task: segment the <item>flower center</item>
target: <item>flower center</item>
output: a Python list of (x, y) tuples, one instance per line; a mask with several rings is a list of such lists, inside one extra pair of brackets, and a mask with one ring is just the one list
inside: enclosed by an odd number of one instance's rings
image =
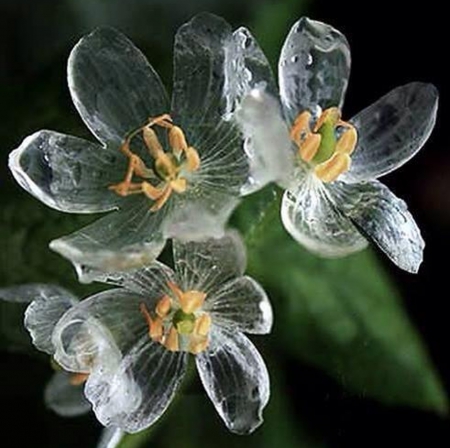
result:
[(342, 120), (340, 110), (335, 107), (324, 110), (311, 129), (312, 114), (308, 111), (302, 112), (295, 120), (290, 132), (290, 136), (297, 146), (299, 155), (301, 159), (313, 165), (316, 176), (324, 182), (331, 182), (337, 179), (339, 175), (345, 172), (350, 168), (351, 162), (350, 156), (356, 146), (358, 137), (355, 127), (351, 124)]
[[(127, 196), (133, 194), (143, 194), (154, 202), (150, 211), (157, 211), (165, 204), (173, 192), (182, 193), (186, 191), (188, 183), (185, 174), (198, 170), (200, 166), (200, 159), (196, 149), (188, 145), (184, 133), (180, 127), (174, 125), (169, 114), (165, 114), (154, 118), (150, 118), (146, 124), (135, 130), (127, 136), (120, 149), (129, 159), (128, 168), (124, 180), (120, 183), (109, 186), (110, 190), (121, 196)], [(141, 133), (148, 150), (154, 161), (153, 169), (148, 168), (140, 157), (130, 150), (131, 141)], [(155, 125), (168, 131), (168, 137), (170, 148), (170, 152), (165, 152), (154, 129)], [(136, 181), (135, 177), (141, 178)]]
[(209, 314), (202, 311), (202, 306), (206, 297), (204, 292), (193, 290), (183, 292), (178, 286), (171, 282), (167, 282), (172, 295), (164, 295), (158, 302), (152, 315), (146, 305), (142, 302), (139, 308), (147, 323), (149, 335), (152, 340), (161, 344), (171, 351), (186, 351), (193, 354), (197, 354), (207, 349), (209, 342), (209, 333), (211, 325), (211, 318)]

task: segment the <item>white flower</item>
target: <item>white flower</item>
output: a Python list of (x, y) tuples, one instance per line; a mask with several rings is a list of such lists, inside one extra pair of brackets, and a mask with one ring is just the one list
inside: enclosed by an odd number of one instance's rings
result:
[(228, 71), (224, 68), (230, 56), (226, 51), (227, 42), (233, 38), (231, 28), (225, 21), (213, 15), (200, 14), (179, 29), (175, 37), (174, 56), (174, 79), (171, 103), (160, 79), (143, 55), (125, 36), (111, 29), (100, 29), (81, 39), (71, 53), (68, 64), (68, 82), (73, 101), (82, 119), (101, 144), (51, 131), (40, 131), (28, 137), (10, 156), (10, 167), (16, 179), (23, 188), (49, 206), (61, 211), (73, 213), (93, 213), (118, 210), (79, 231), (51, 242), (51, 248), (71, 260), (81, 273), (81, 264), (111, 272), (135, 268), (151, 262), (159, 255), (168, 237), (190, 240), (223, 235), (224, 227), (241, 194), (249, 192), (249, 164), (240, 131), (231, 117)]
[(237, 30), (245, 44), (240, 46), (241, 54), (235, 57), (239, 65), (252, 67), (256, 54), (261, 73), (265, 73), (266, 84), (252, 82), (238, 72), (232, 84), (241, 86), (239, 93), (242, 107), (237, 118), (247, 137), (248, 152), (253, 158), (253, 171), (263, 170), (286, 189), (283, 197), (281, 215), (285, 228), (298, 242), (319, 255), (332, 257), (341, 256), (363, 249), (369, 239), (379, 246), (393, 262), (406, 271), (417, 272), (423, 256), (424, 243), (419, 230), (404, 202), (376, 179), (398, 168), (418, 152), (429, 136), (435, 123), (439, 93), (433, 85), (415, 82), (396, 88), (347, 122), (342, 119), (341, 112), (350, 72), (350, 50), (346, 39), (339, 31), (323, 23), (302, 18), (292, 28), (284, 44), (279, 61), (279, 94), (282, 112), (275, 98), (276, 84), (270, 74), (269, 66), (256, 42), (246, 29)]
[[(65, 289), (55, 285), (47, 284), (25, 284), (6, 288), (0, 288), (0, 299), (4, 301), (29, 304), (25, 314), (25, 325), (29, 331), (33, 341), (38, 349), (53, 356), (54, 350), (51, 340), (51, 336), (55, 325), (65, 312), (78, 303), (78, 299)], [(47, 384), (44, 391), (44, 397), (46, 406), (62, 417), (75, 417), (91, 411), (91, 405), (84, 395), (84, 382), (87, 376), (66, 372), (59, 368)], [(119, 445), (123, 433), (118, 428), (111, 427), (103, 430), (97, 448), (114, 448)]]
[[(54, 328), (52, 341), (55, 348), (55, 361), (68, 371), (87, 375), (85, 392), (98, 419), (104, 426), (114, 426), (131, 433), (144, 429), (156, 421), (168, 407), (186, 372), (189, 354), (193, 354), (200, 377), (208, 395), (228, 428), (235, 433), (250, 433), (262, 423), (262, 411), (269, 399), (269, 379), (266, 367), (257, 350), (243, 333), (266, 334), (271, 330), (272, 312), (267, 296), (259, 284), (249, 277), (243, 275), (245, 267), (245, 251), (241, 241), (235, 233), (228, 233), (222, 238), (196, 242), (173, 241), (173, 254), (175, 271), (158, 262), (136, 271), (117, 274), (104, 274), (101, 280), (119, 286), (86, 299), (67, 311)], [(46, 316), (37, 311), (35, 318), (45, 320)]]

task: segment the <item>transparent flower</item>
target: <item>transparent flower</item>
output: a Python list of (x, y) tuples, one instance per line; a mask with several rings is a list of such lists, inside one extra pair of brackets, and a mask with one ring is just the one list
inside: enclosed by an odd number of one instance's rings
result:
[[(145, 429), (157, 420), (170, 404), (186, 372), (189, 354), (194, 355), (197, 368), (202, 382), (217, 411), (229, 429), (236, 433), (250, 433), (262, 423), (262, 411), (269, 399), (269, 381), (267, 369), (259, 353), (243, 332), (254, 334), (267, 334), (272, 326), (272, 310), (266, 294), (258, 283), (243, 273), (246, 265), (243, 243), (235, 233), (227, 233), (223, 238), (194, 242), (173, 241), (174, 270), (158, 262), (135, 271), (103, 275), (99, 280), (119, 286), (87, 298), (66, 312), (56, 325), (52, 335), (56, 362), (66, 370), (87, 376), (85, 392), (99, 421), (106, 426), (114, 426), (131, 433)], [(35, 320), (46, 320), (46, 314), (36, 310)]]
[(68, 64), (68, 82), (73, 101), (83, 120), (101, 144), (47, 130), (30, 135), (10, 156), (10, 169), (21, 186), (50, 207), (69, 213), (92, 213), (116, 210), (85, 228), (51, 242), (50, 247), (72, 261), (80, 272), (82, 264), (112, 272), (135, 268), (153, 261), (160, 253), (168, 237), (191, 240), (210, 236), (219, 237), (223, 235), (223, 227), (243, 192), (249, 192), (249, 165), (240, 130), (234, 121), (228, 95), (229, 73), (224, 67), (229, 57), (224, 45), (232, 38), (231, 28), (225, 21), (213, 15), (201, 14), (182, 26), (176, 33), (174, 51), (174, 79), (171, 103), (159, 77), (140, 51), (123, 35), (112, 29), (100, 29), (81, 39), (71, 53)]
[(348, 121), (343, 120), (341, 112), (350, 72), (350, 51), (347, 40), (339, 31), (324, 23), (301, 18), (292, 28), (284, 44), (279, 61), (279, 94), (282, 110), (272, 93), (277, 89), (268, 64), (257, 43), (246, 29), (237, 30), (242, 42), (236, 64), (251, 67), (256, 59), (260, 71), (265, 73), (266, 83), (262, 85), (248, 80), (243, 70), (237, 72), (233, 84), (240, 86), (241, 111), (236, 116), (247, 138), (248, 153), (253, 157), (252, 163), (258, 170), (273, 166), (273, 171), (266, 171), (286, 190), (282, 202), (281, 215), (285, 228), (299, 242), (311, 251), (323, 256), (338, 257), (363, 249), (367, 244), (366, 238), (378, 245), (394, 263), (406, 271), (417, 272), (423, 256), (424, 240), (405, 203), (376, 179), (398, 168), (416, 154), (428, 138), (435, 124), (439, 93), (433, 85), (416, 82), (396, 88)]
[[(51, 336), (55, 325), (65, 312), (78, 303), (78, 299), (68, 291), (58, 286), (49, 284), (27, 284), (5, 288), (0, 288), (0, 300), (19, 303), (29, 304), (25, 313), (25, 325), (31, 335), (34, 345), (40, 350), (52, 356), (54, 352)], [(47, 407), (62, 417), (75, 417), (91, 411), (91, 405), (84, 395), (84, 383), (86, 379), (86, 375), (68, 372), (64, 371), (54, 363), (56, 372), (47, 384), (44, 391), (44, 399)], [(97, 448), (115, 448), (119, 443), (122, 437), (122, 431), (114, 427), (104, 429)]]

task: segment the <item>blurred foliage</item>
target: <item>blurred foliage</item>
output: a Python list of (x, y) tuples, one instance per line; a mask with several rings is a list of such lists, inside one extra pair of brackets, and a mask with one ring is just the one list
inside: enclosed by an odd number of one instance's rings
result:
[(21, 303), (14, 303), (4, 302), (0, 300), (0, 350), (2, 351), (19, 352), (37, 356), (38, 352), (32, 345), (30, 337), (23, 324), (24, 312), (27, 304)]
[(448, 404), (444, 389), (432, 365), (419, 336), (406, 315), (397, 292), (370, 250), (340, 259), (322, 259), (311, 254), (294, 242), (284, 229), (280, 220), (280, 192), (269, 187), (243, 203), (235, 215), (236, 223), (246, 237), (249, 261), (248, 272), (262, 283), (268, 291), (275, 305), (275, 325), (280, 338), (280, 348), (304, 362), (321, 368), (346, 388), (356, 394), (373, 398), (390, 405), (404, 405), (443, 413), (447, 412)]

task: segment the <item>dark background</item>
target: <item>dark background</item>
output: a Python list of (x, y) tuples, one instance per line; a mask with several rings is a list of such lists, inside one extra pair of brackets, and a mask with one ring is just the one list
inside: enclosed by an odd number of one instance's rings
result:
[[(71, 104), (66, 82), (66, 61), (71, 48), (81, 36), (99, 24), (113, 25), (125, 32), (143, 50), (165, 81), (170, 79), (173, 36), (176, 28), (198, 11), (206, 10), (220, 14), (234, 26), (259, 24), (257, 37), (273, 61), (291, 24), (303, 15), (332, 24), (347, 36), (352, 49), (353, 69), (343, 117), (348, 118), (396, 86), (417, 80), (431, 82), (438, 87), (441, 97), (437, 126), (425, 148), (405, 166), (383, 181), (407, 202), (421, 229), (426, 242), (425, 261), (418, 276), (405, 274), (381, 257), (382, 262), (401, 290), (407, 311), (423, 339), (446, 388), (450, 392), (449, 335), (449, 316), (447, 312), (450, 239), (450, 156), (448, 152), (450, 129), (450, 73), (448, 61), (448, 18), (442, 1), (430, 0), (413, 7), (413, 2), (378, 1), (374, 2), (328, 1), (324, 0), (272, 2), (266, 1), (121, 1), (0, 0), (0, 133), (2, 150), (0, 171), (1, 205), (9, 198), (25, 195), (13, 181), (6, 168), (7, 155), (27, 135), (41, 128), (49, 128), (82, 136), (88, 135)], [(356, 397), (346, 392), (322, 372), (284, 357), (284, 380), (290, 392), (290, 405), (297, 420), (304, 422), (328, 447), (417, 446), (450, 446), (450, 433), (447, 420), (432, 414), (405, 408), (389, 408), (370, 400)], [(0, 378), (1, 400), (3, 413), (2, 446), (85, 447), (94, 446), (100, 427), (92, 416), (68, 420), (61, 419), (45, 409), (42, 399), (42, 389), (51, 372), (49, 365), (26, 356), (4, 352), (1, 356)], [(226, 437), (224, 429), (217, 423), (218, 437)], [(212, 407), (204, 408), (212, 414)]]

